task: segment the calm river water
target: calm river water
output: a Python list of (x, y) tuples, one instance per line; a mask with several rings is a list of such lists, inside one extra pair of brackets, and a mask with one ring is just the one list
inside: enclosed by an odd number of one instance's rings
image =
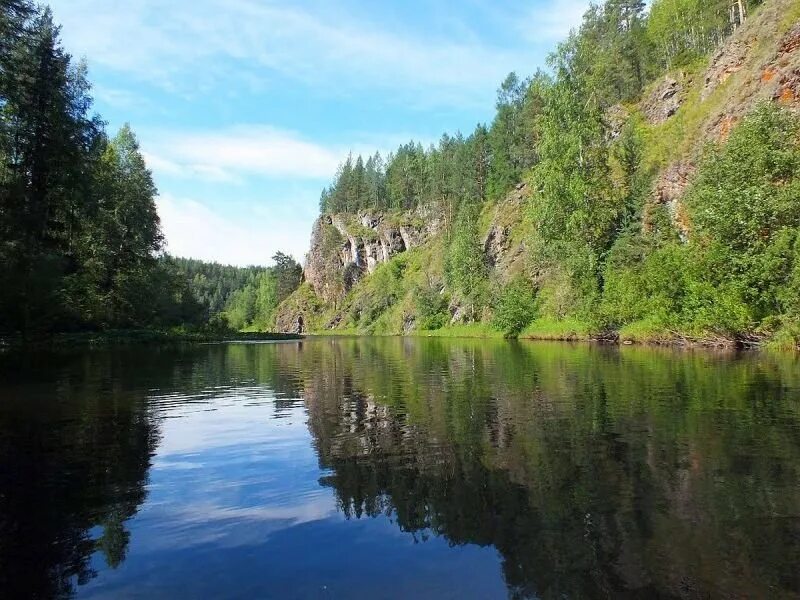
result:
[(800, 596), (800, 361), (793, 355), (727, 354), (548, 343), (421, 339), (319, 339), (298, 342), (104, 350), (0, 357), (0, 595), (5, 598), (631, 598), (779, 598)]

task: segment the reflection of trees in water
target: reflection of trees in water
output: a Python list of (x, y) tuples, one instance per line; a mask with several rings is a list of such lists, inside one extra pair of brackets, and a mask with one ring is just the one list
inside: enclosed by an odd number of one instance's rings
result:
[[(0, 506), (0, 586), (7, 598), (70, 596), (76, 583), (84, 583), (94, 576), (88, 557), (98, 549), (112, 568), (123, 562), (130, 537), (123, 523), (135, 514), (145, 497), (144, 489), (151, 457), (158, 443), (158, 429), (143, 395), (125, 391), (124, 380), (135, 367), (115, 360), (109, 355), (89, 355), (80, 360), (66, 360), (56, 369), (49, 363), (58, 357), (40, 357), (41, 363), (15, 364), (13, 368), (23, 367), (15, 383), (37, 380), (39, 372), (49, 380), (37, 382), (35, 388), (12, 385), (0, 391)], [(99, 526), (100, 533), (93, 538), (89, 530)]]
[(299, 386), (294, 365), (299, 356), (293, 344), (277, 346), (266, 352), (253, 344), (162, 348), (134, 348), (116, 351), (0, 357), (0, 451), (0, 596), (6, 598), (71, 596), (77, 586), (95, 577), (89, 558), (98, 551), (109, 567), (116, 568), (125, 560), (130, 536), (125, 523), (145, 500), (148, 471), (159, 440), (159, 417), (168, 405), (207, 401), (230, 390), (231, 394), (269, 396), (278, 412), (298, 405)]
[(207, 401), (230, 390), (242, 402), (252, 394), (273, 398), (276, 418), (305, 398), (315, 446), (344, 512), (353, 518), (387, 513), (418, 539), (437, 534), (456, 544), (492, 545), (500, 551), (508, 587), (516, 596), (779, 597), (800, 589), (796, 565), (800, 563), (800, 371), (794, 358), (747, 358), (599, 348), (437, 340), (361, 339), (311, 342), (264, 347), (241, 345), (94, 353), (58, 360), (49, 355), (37, 362), (0, 363), (0, 589), (4, 598), (70, 595), (77, 582), (92, 578), (89, 556), (98, 551), (112, 567), (124, 561), (129, 539), (126, 523), (144, 500), (148, 469), (159, 438), (158, 420), (165, 405)]
[(401, 528), (420, 538), (431, 534), (444, 536), (452, 543), (494, 545), (502, 555), (505, 577), (513, 595), (555, 597), (772, 597), (798, 594), (800, 582), (800, 408), (796, 398), (800, 375), (794, 358), (745, 357), (552, 345), (525, 345), (439, 341), (359, 340), (304, 345), (305, 396), (321, 465), (331, 471), (323, 482), (335, 489), (345, 515), (354, 517), (390, 514)]

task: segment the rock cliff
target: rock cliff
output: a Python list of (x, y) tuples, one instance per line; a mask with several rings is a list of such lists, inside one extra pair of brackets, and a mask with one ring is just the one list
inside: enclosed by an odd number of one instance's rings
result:
[(326, 301), (333, 301), (346, 292), (362, 278), (374, 272), (379, 265), (406, 251), (424, 244), (439, 232), (442, 222), (438, 212), (430, 208), (421, 208), (412, 212), (400, 213), (362, 212), (356, 215), (346, 214), (323, 215), (315, 222), (312, 232), (309, 252), (306, 257), (304, 278), (318, 295)]

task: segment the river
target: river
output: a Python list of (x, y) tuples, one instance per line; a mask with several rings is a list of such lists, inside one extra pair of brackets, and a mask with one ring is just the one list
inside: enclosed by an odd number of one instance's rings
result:
[(0, 358), (0, 590), (5, 598), (731, 598), (779, 598), (800, 596), (800, 362), (793, 354), (730, 353), (506, 341), (384, 338), (316, 338), (295, 342), (142, 347), (7, 355)]

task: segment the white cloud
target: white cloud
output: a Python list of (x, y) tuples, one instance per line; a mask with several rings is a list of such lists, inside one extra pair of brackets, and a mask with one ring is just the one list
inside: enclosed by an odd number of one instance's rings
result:
[(292, 255), (299, 261), (303, 261), (310, 233), (311, 213), (315, 207), (315, 203), (307, 199), (298, 198), (288, 202), (253, 203), (253, 209), (243, 215), (236, 211), (225, 212), (213, 209), (196, 200), (164, 194), (157, 201), (163, 231), (167, 241), (167, 250), (170, 254), (243, 266), (254, 264), (266, 265), (271, 262), (271, 256), (279, 250)]
[(333, 178), (339, 165), (349, 154), (368, 156), (378, 150), (385, 156), (399, 145), (414, 139), (426, 144), (434, 141), (422, 136), (405, 135), (345, 134), (344, 139), (358, 139), (352, 146), (330, 146), (307, 140), (296, 133), (261, 125), (243, 125), (221, 130), (170, 132), (145, 130), (141, 135), (145, 158), (150, 169), (157, 175), (224, 183), (241, 184), (249, 176), (269, 178), (289, 178), (295, 180), (319, 180), (321, 185)]
[(277, 75), (306, 83), (332, 94), (356, 93), (367, 88), (391, 90), (408, 102), (483, 103), (509, 69), (531, 60), (527, 51), (488, 44), (468, 34), (454, 32), (459, 38), (431, 37), (400, 30), (392, 23), (374, 23), (339, 6), (303, 7), (259, 0), (185, 0), (166, 3), (158, 0), (127, 2), (104, 0), (52, 0), (58, 19), (64, 23), (63, 33), (69, 48), (88, 57), (91, 64), (104, 66), (173, 91), (192, 93), (230, 81), (256, 85)]
[(169, 165), (167, 171), (176, 166), (181, 170), (222, 181), (232, 173), (242, 173), (273, 177), (315, 178), (329, 178), (334, 174), (341, 159), (341, 153), (304, 139), (295, 134), (263, 126), (240, 126), (228, 130), (170, 133), (160, 134), (148, 140), (147, 146), (152, 155), (154, 170)]

